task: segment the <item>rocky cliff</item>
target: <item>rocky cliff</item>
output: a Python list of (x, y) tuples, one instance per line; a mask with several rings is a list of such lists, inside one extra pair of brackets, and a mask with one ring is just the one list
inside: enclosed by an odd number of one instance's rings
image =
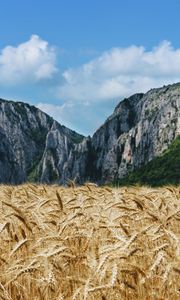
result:
[(96, 132), (92, 138), (92, 145), (96, 154), (95, 167), (100, 175), (99, 179), (103, 182), (106, 182), (126, 176), (129, 171), (142, 166), (164, 151), (180, 133), (180, 84), (176, 84), (176, 85), (164, 87), (159, 89), (154, 89), (145, 94), (137, 94), (123, 101), (116, 107), (114, 112), (108, 119), (100, 129)]
[[(46, 142), (46, 148), (43, 159), (43, 167), (41, 181), (50, 181), (48, 176), (49, 172), (47, 166), (50, 160), (53, 160), (51, 166), (55, 169), (59, 183), (64, 183), (68, 178), (75, 179), (79, 183), (86, 181), (92, 181), (102, 183), (113, 181), (126, 176), (129, 172), (146, 164), (165, 150), (180, 133), (180, 84), (150, 90), (147, 94), (136, 94), (118, 104), (113, 113), (99, 129), (95, 133), (92, 137), (85, 138), (81, 143), (72, 148), (66, 146), (60, 135), (57, 138), (56, 129), (52, 129), (51, 135)], [(49, 151), (52, 146), (52, 142), (49, 138), (53, 136), (56, 141), (54, 144), (54, 153), (50, 155)], [(63, 149), (70, 149), (66, 151), (66, 157), (62, 155)]]
[(86, 181), (93, 181), (99, 183), (105, 183), (122, 178), (128, 174), (128, 172), (138, 168), (146, 164), (165, 150), (180, 133), (180, 84), (174, 84), (157, 89), (153, 89), (145, 94), (136, 94), (120, 102), (115, 109), (113, 113), (95, 133), (92, 137), (83, 137), (75, 132), (59, 124), (47, 115), (36, 108), (23, 103), (11, 102), (0, 100), (0, 135), (1, 139), (0, 146), (0, 182), (7, 182), (16, 183), (23, 182), (27, 180), (45, 182), (50, 183), (55, 182), (64, 184), (69, 179), (76, 179), (77, 183), (82, 183)]
[(51, 129), (57, 126), (61, 135), (67, 139), (69, 144), (74, 146), (75, 143), (81, 141), (83, 137), (75, 132), (59, 124), (49, 116), (33, 106), (20, 102), (6, 101), (0, 98), (0, 182), (3, 183), (16, 183), (15, 184), (24, 182), (28, 180), (32, 180), (39, 181), (40, 175), (37, 171), (45, 149), (47, 136), (50, 143), (50, 137)]

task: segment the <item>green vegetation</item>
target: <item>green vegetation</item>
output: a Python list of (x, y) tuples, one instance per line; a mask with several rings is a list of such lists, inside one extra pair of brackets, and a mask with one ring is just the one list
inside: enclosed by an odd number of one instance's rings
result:
[(155, 115), (157, 111), (157, 110), (158, 109), (154, 108), (150, 110), (148, 109), (145, 110), (145, 115), (148, 119), (150, 121)]
[(45, 127), (39, 126), (39, 128), (30, 128), (28, 132), (28, 134), (32, 140), (34, 140), (38, 145), (41, 149), (42, 150), (44, 149), (46, 137), (48, 131), (47, 130)]
[(82, 141), (84, 138), (84, 136), (75, 132), (76, 131), (71, 131), (70, 133), (70, 137), (73, 143), (75, 144), (79, 144), (81, 141), (82, 143)]
[(67, 135), (67, 137), (68, 135), (74, 144), (79, 144), (84, 138), (84, 136), (78, 133), (73, 130), (67, 128), (63, 125), (60, 126), (64, 129), (64, 130)]
[(59, 175), (57, 171), (53, 166), (50, 160), (47, 160), (46, 165), (48, 172), (49, 182), (54, 183), (59, 179)]
[(32, 165), (27, 169), (27, 181), (30, 182), (37, 182), (39, 181), (40, 171), (38, 165), (39, 167), (39, 163), (41, 159), (42, 153), (40, 153), (34, 160)]
[(178, 136), (173, 142), (168, 149), (163, 152), (160, 156), (155, 158), (146, 165), (140, 168), (129, 173), (129, 175), (123, 179), (117, 181), (115, 184), (120, 186), (125, 185), (132, 185), (137, 184), (141, 185), (160, 186), (170, 184), (176, 184), (174, 185), (180, 184), (180, 136)]
[(77, 134), (76, 133), (73, 135), (71, 135), (71, 140), (72, 138), (73, 143), (78, 144), (81, 142), (82, 142), (82, 141), (84, 137), (83, 135)]
[(26, 120), (27, 116), (27, 113), (26, 108), (24, 104), (25, 103), (16, 102), (18, 103), (13, 103), (14, 106), (16, 111), (20, 116), (21, 114), (22, 119), (25, 120)]
[(41, 128), (30, 128), (28, 132), (27, 132), (31, 140), (32, 139), (38, 146), (38, 153), (34, 159), (31, 166), (27, 169), (27, 178), (28, 182), (37, 182), (39, 181), (40, 171), (38, 167), (44, 150), (45, 144), (45, 140), (47, 133), (47, 129), (43, 127), (39, 127)]
[(34, 164), (30, 171), (28, 172), (26, 173), (28, 173), (27, 177), (27, 181), (30, 182), (38, 182), (39, 180), (39, 174), (38, 165), (35, 165), (34, 167)]

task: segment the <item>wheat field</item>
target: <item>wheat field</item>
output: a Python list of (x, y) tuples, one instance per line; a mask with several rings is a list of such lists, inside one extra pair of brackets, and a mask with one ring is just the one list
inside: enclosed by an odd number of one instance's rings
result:
[(18, 186), (0, 186), (0, 300), (61, 300), (66, 299), (79, 300), (83, 299), (106, 300), (134, 299), (147, 300), (173, 300), (180, 299), (180, 187), (166, 187), (160, 188), (136, 187), (120, 188), (98, 187), (92, 184), (76, 187), (72, 183), (70, 187), (39, 185), (29, 184)]

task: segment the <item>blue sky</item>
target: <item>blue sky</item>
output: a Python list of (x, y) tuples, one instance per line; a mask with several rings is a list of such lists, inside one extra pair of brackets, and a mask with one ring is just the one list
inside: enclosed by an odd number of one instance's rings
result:
[(1, 24), (0, 29), (0, 97), (28, 102), (37, 106), (51, 115), (61, 123), (86, 135), (93, 133), (112, 112), (116, 104), (125, 97), (137, 92), (146, 91), (151, 88), (165, 84), (180, 81), (180, 41), (179, 36), (180, 20), (179, 16), (180, 6), (180, 0), (162, 1), (122, 0), (1, 0), (0, 13)]

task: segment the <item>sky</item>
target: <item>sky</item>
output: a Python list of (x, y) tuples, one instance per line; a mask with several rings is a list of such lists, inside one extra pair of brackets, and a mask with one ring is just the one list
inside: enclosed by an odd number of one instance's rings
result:
[(180, 0), (154, 0), (148, 1), (140, 0), (0, 0), (0, 98), (22, 101), (36, 106), (52, 116), (62, 124), (85, 135), (92, 135), (95, 131), (113, 111), (116, 105), (126, 97), (138, 92), (145, 92), (152, 88), (180, 81), (180, 40), (179, 36), (180, 20), (179, 16), (180, 6)]

